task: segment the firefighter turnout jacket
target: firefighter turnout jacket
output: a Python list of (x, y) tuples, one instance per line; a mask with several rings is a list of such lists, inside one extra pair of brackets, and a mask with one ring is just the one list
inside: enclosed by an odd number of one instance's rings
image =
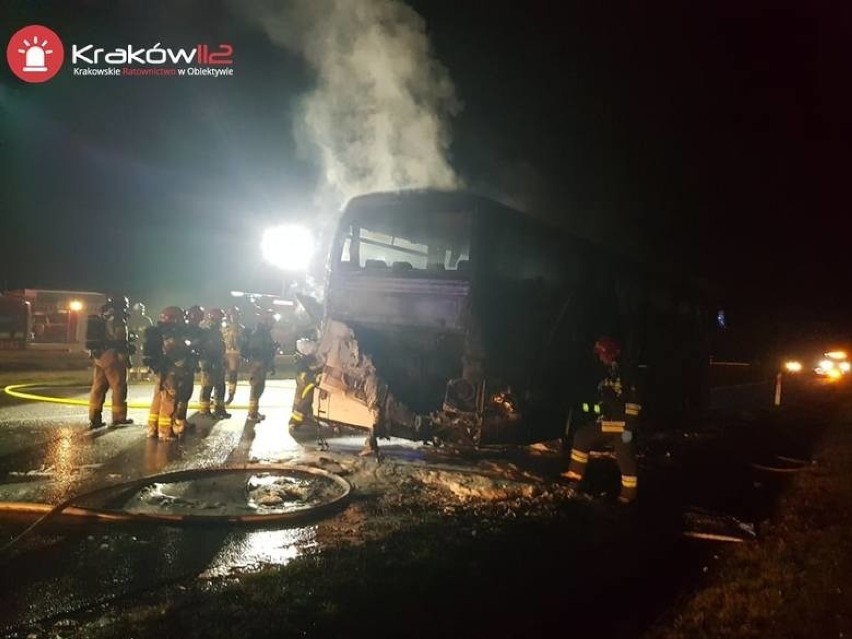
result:
[(113, 425), (132, 423), (127, 418), (127, 379), (129, 354), (134, 350), (130, 342), (127, 324), (123, 317), (115, 316), (107, 319), (92, 315), (89, 319), (86, 344), (89, 348), (94, 364), (93, 380), (89, 400), (89, 420), (91, 428), (103, 425), (102, 413), (108, 389), (112, 391), (112, 421)]
[(186, 425), (181, 401), (187, 394), (187, 386), (191, 391), (198, 360), (197, 352), (185, 325), (160, 323), (146, 331), (145, 340), (145, 362), (158, 376), (148, 422), (148, 436), (163, 439), (170, 439), (175, 435), (181, 435)]
[(637, 390), (632, 376), (625, 375), (620, 363), (614, 362), (607, 367), (604, 375), (598, 385), (598, 400), (592, 421), (580, 428), (574, 437), (568, 471), (562, 476), (574, 482), (582, 481), (589, 459), (589, 453), (592, 448), (603, 446), (612, 446), (621, 472), (621, 486), (620, 501), (627, 502), (634, 500), (638, 489), (637, 468), (633, 447), (633, 439), (641, 409)]

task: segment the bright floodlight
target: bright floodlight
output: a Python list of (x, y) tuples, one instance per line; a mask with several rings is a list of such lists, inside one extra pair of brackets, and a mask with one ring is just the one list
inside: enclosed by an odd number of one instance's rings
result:
[(264, 233), (261, 244), (262, 254), (267, 261), (279, 268), (286, 271), (306, 271), (314, 250), (314, 241), (312, 235), (306, 228), (296, 225), (283, 225), (269, 229)]
[(74, 312), (78, 312), (82, 310), (83, 308), (83, 304), (81, 301), (77, 300), (71, 300), (69, 304), (69, 310), (73, 311)]

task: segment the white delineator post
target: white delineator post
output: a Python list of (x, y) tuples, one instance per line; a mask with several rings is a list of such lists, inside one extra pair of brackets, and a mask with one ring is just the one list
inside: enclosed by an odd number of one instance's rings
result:
[(782, 372), (779, 371), (776, 376), (775, 390), (774, 397), (774, 406), (780, 406), (781, 402), (782, 380)]

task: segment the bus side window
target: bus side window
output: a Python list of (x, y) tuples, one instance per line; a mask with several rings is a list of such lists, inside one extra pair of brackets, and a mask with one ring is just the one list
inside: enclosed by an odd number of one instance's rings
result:
[(351, 258), (351, 247), (352, 241), (351, 237), (346, 237), (343, 244), (341, 255), (341, 264), (353, 265), (353, 261)]
[(340, 250), (340, 263), (354, 269), (363, 267), (360, 257), (360, 240), (358, 236), (360, 229), (356, 227), (349, 226), (346, 230)]

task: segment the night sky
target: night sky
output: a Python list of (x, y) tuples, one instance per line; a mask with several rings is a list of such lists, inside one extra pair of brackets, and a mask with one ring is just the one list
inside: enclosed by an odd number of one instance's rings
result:
[[(463, 108), (452, 121), (451, 163), (468, 184), (560, 220), (578, 233), (680, 261), (717, 281), (730, 301), (833, 309), (851, 307), (849, 192), (852, 99), (849, 90), (852, 13), (848, 3), (764, 2), (529, 2), (414, 0), (408, 2), (425, 20), (435, 56), (447, 68)], [(273, 44), (258, 26), (232, 12), (226, 2), (125, 2), (5, 0), (0, 17), (4, 41), (25, 24), (40, 23), (57, 31), (66, 43), (92, 41), (102, 44), (232, 42), (237, 74), (232, 78), (78, 78), (66, 69), (44, 85), (20, 82), (4, 63), (0, 83), (0, 159), (2, 163), (0, 279), (6, 286), (120, 291), (160, 301), (168, 290), (179, 304), (214, 301), (227, 290), (274, 289), (277, 275), (262, 260), (258, 247), (262, 230), (269, 224), (311, 215), (317, 165), (298, 148), (292, 132), (295, 100), (313, 85), (312, 71), (299, 56)]]

